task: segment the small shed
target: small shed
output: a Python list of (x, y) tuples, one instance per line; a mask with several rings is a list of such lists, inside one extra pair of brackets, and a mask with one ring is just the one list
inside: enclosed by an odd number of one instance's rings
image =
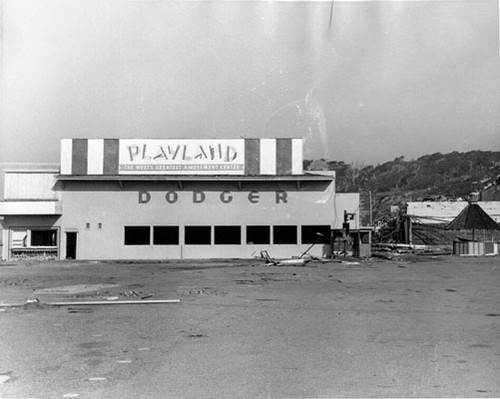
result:
[[(489, 242), (486, 237), (486, 232), (493, 232), (496, 230), (500, 230), (500, 226), (475, 202), (470, 202), (452, 222), (447, 225), (446, 230), (472, 230), (472, 239), (462, 239), (458, 237), (454, 240), (453, 250), (454, 254), (465, 255), (475, 255), (498, 254), (498, 243), (493, 242), (493, 233)], [(475, 232), (479, 230), (482, 231), (483, 240), (476, 240)]]
[(371, 244), (372, 240), (371, 236), (374, 228), (368, 226), (364, 226), (347, 232), (342, 230), (332, 230), (332, 249), (333, 247), (332, 255), (345, 253), (346, 255), (365, 258), (371, 256)]

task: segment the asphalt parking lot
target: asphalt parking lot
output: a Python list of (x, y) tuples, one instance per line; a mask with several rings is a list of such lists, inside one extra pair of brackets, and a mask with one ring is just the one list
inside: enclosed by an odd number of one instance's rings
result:
[[(303, 267), (268, 266), (257, 260), (137, 263), (133, 262), (50, 262), (0, 263), (0, 398), (286, 398), (381, 397), (500, 397), (500, 257), (411, 256), (391, 261), (312, 262)], [(65, 302), (111, 302), (103, 305), (85, 304), (50, 306), (46, 303)], [(152, 303), (147, 301), (176, 299), (180, 302)], [(141, 302), (137, 304), (118, 304), (124, 300)]]

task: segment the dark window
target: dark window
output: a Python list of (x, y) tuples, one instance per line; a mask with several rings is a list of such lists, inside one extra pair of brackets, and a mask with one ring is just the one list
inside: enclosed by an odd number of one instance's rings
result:
[(153, 245), (179, 245), (179, 226), (153, 226)]
[(328, 244), (330, 243), (330, 226), (326, 225), (319, 225), (317, 226), (302, 226), (301, 230), (302, 236), (302, 244), (311, 244), (315, 243)]
[(31, 246), (57, 246), (57, 230), (31, 230)]
[(241, 226), (214, 226), (214, 244), (224, 244), (241, 245)]
[(246, 230), (247, 234), (246, 240), (247, 244), (270, 244), (270, 226), (263, 226), (257, 225), (255, 226), (247, 226)]
[(125, 245), (150, 245), (150, 226), (125, 226)]
[(297, 244), (297, 226), (290, 226), (273, 226), (273, 244)]
[(185, 244), (198, 245), (211, 245), (211, 226), (185, 226)]

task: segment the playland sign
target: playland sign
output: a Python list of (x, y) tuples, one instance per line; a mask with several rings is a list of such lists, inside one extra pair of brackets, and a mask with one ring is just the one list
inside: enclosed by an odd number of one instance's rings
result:
[(158, 139), (130, 139), (121, 139), (119, 147), (119, 173), (126, 174), (202, 174), (206, 175), (219, 174), (226, 174), (240, 175), (244, 174), (244, 140), (200, 140), (188, 139), (184, 140)]

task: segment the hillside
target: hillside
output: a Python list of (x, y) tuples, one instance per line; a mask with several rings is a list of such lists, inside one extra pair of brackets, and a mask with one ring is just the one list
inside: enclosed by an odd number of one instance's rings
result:
[(472, 192), (478, 191), (488, 185), (499, 184), (498, 179), (500, 175), (500, 151), (472, 151), (464, 153), (454, 152), (447, 154), (437, 153), (423, 156), (415, 160), (407, 160), (403, 157), (399, 157), (391, 161), (375, 166), (359, 166), (337, 161), (320, 160), (303, 162), (305, 170), (336, 170), (336, 186), (337, 192), (361, 192), (361, 214), (364, 224), (368, 224), (368, 193), (364, 190), (370, 190), (372, 194), (373, 217), (374, 221), (382, 218), (390, 213), (390, 207), (394, 205), (402, 206), (409, 201), (434, 200), (446, 200), (467, 199)]

